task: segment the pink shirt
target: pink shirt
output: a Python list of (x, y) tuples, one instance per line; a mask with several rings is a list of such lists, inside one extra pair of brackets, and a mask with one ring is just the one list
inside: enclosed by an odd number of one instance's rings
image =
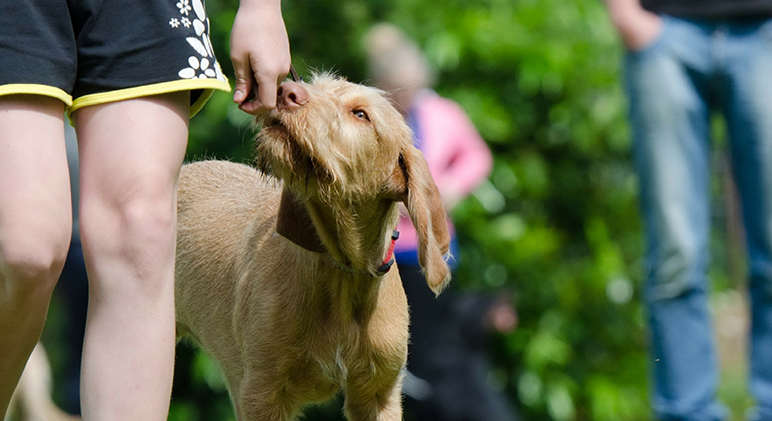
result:
[[(413, 118), (417, 119), (418, 142), (441, 196), (452, 192), (462, 197), (467, 196), (489, 175), (492, 167), (492, 157), (491, 152), (465, 112), (457, 103), (441, 97), (433, 91), (426, 90), (418, 94), (413, 104), (412, 112)], [(401, 233), (395, 248), (397, 252), (417, 249), (417, 234), (408, 216), (402, 214), (397, 229)]]

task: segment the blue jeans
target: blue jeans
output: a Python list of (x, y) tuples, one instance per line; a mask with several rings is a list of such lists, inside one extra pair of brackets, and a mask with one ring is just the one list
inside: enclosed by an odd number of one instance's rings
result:
[(751, 305), (750, 362), (750, 390), (756, 401), (756, 420), (772, 420), (772, 20), (694, 21), (665, 16), (662, 35), (642, 51), (629, 52), (626, 58), (626, 78), (634, 140), (633, 152), (640, 182), (641, 205), (647, 233), (647, 274), (645, 296), (650, 318), (653, 374), (653, 404), (655, 415), (662, 420), (720, 420), (726, 417), (726, 410), (716, 399), (718, 372), (708, 301), (710, 157), (710, 114), (720, 110), (727, 123), (734, 175), (741, 197), (749, 257), (749, 285)]

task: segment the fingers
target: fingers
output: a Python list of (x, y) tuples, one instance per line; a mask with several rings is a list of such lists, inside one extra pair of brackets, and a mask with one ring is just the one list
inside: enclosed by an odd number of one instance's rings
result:
[(261, 76), (256, 73), (249, 76), (249, 84), (245, 81), (240, 84), (237, 77), (236, 92), (234, 95), (234, 102), (239, 103), (239, 109), (250, 114), (255, 114), (265, 110), (274, 108), (276, 106), (278, 86), (286, 77), (289, 72), (289, 65), (286, 70), (266, 71), (267, 75), (260, 78), (256, 83), (255, 79)]
[(289, 44), (285, 26), (281, 14), (280, 0), (256, 0), (249, 2), (242, 1), (235, 19), (231, 34), (231, 59), (234, 65), (236, 83), (233, 101), (239, 104), (239, 108), (251, 114), (275, 107), (277, 89), (279, 84), (289, 72), (290, 62)]
[(264, 83), (259, 83), (257, 87), (257, 102), (262, 106), (266, 108), (274, 108), (276, 104), (277, 88), (280, 82), (286, 75), (286, 72), (285, 75), (282, 75), (280, 80), (278, 76), (274, 81), (269, 80)]
[(283, 70), (271, 80), (269, 75), (265, 83), (259, 83), (257, 87), (257, 102), (259, 102), (261, 106), (268, 108), (273, 108), (276, 106), (277, 96), (277, 90), (279, 85), (286, 77), (288, 73), (288, 70)]
[[(250, 114), (256, 114), (262, 111), (276, 107), (278, 85), (286, 76), (286, 72), (277, 77), (275, 80), (262, 83), (256, 82), (253, 79), (246, 89), (242, 92), (241, 101), (236, 100), (239, 93), (238, 87), (233, 101), (239, 103), (239, 109)], [(247, 92), (246, 96), (243, 96), (243, 92)]]
[(251, 73), (251, 69), (248, 65), (245, 69), (234, 61), (234, 68), (236, 77), (235, 84), (235, 90), (233, 98), (233, 101), (240, 104), (248, 100), (252, 92), (253, 86)]

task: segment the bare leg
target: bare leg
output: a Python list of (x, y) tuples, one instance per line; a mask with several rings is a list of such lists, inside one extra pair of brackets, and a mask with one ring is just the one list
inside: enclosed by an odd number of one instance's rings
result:
[(64, 141), (64, 106), (61, 101), (47, 97), (13, 95), (0, 97), (0, 333), (0, 419), (4, 416), (10, 399), (26, 362), (42, 331), (52, 291), (64, 263), (71, 235), (71, 209), (68, 171)]
[(167, 419), (173, 372), (175, 337), (173, 284), (176, 234), (176, 197), (177, 179), (187, 143), (189, 92), (180, 92), (82, 108), (74, 114), (79, 137), (81, 197), (80, 216), (81, 236), (90, 283), (89, 306), (83, 356), (82, 381), (82, 408), (85, 420), (133, 420), (154, 421)]

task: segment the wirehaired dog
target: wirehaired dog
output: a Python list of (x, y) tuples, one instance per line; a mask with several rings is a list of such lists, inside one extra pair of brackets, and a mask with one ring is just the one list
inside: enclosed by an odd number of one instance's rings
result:
[(345, 414), (350, 421), (401, 421), (401, 386), (408, 344), (408, 309), (398, 270), (391, 269), (393, 244), (400, 203), (404, 204), (419, 233), (419, 258), (429, 286), (438, 295), (450, 278), (445, 256), (449, 246), (446, 213), (422, 154), (412, 145), (412, 133), (382, 92), (329, 75), (316, 75), (311, 83), (284, 82), (280, 87), (277, 108), (257, 118), (262, 127), (256, 142), (258, 168), (221, 161), (206, 161), (183, 166), (179, 181), (176, 304), (178, 330), (196, 341), (221, 365), (239, 420), (291, 421), (305, 404), (327, 400), (341, 389), (345, 392)]

